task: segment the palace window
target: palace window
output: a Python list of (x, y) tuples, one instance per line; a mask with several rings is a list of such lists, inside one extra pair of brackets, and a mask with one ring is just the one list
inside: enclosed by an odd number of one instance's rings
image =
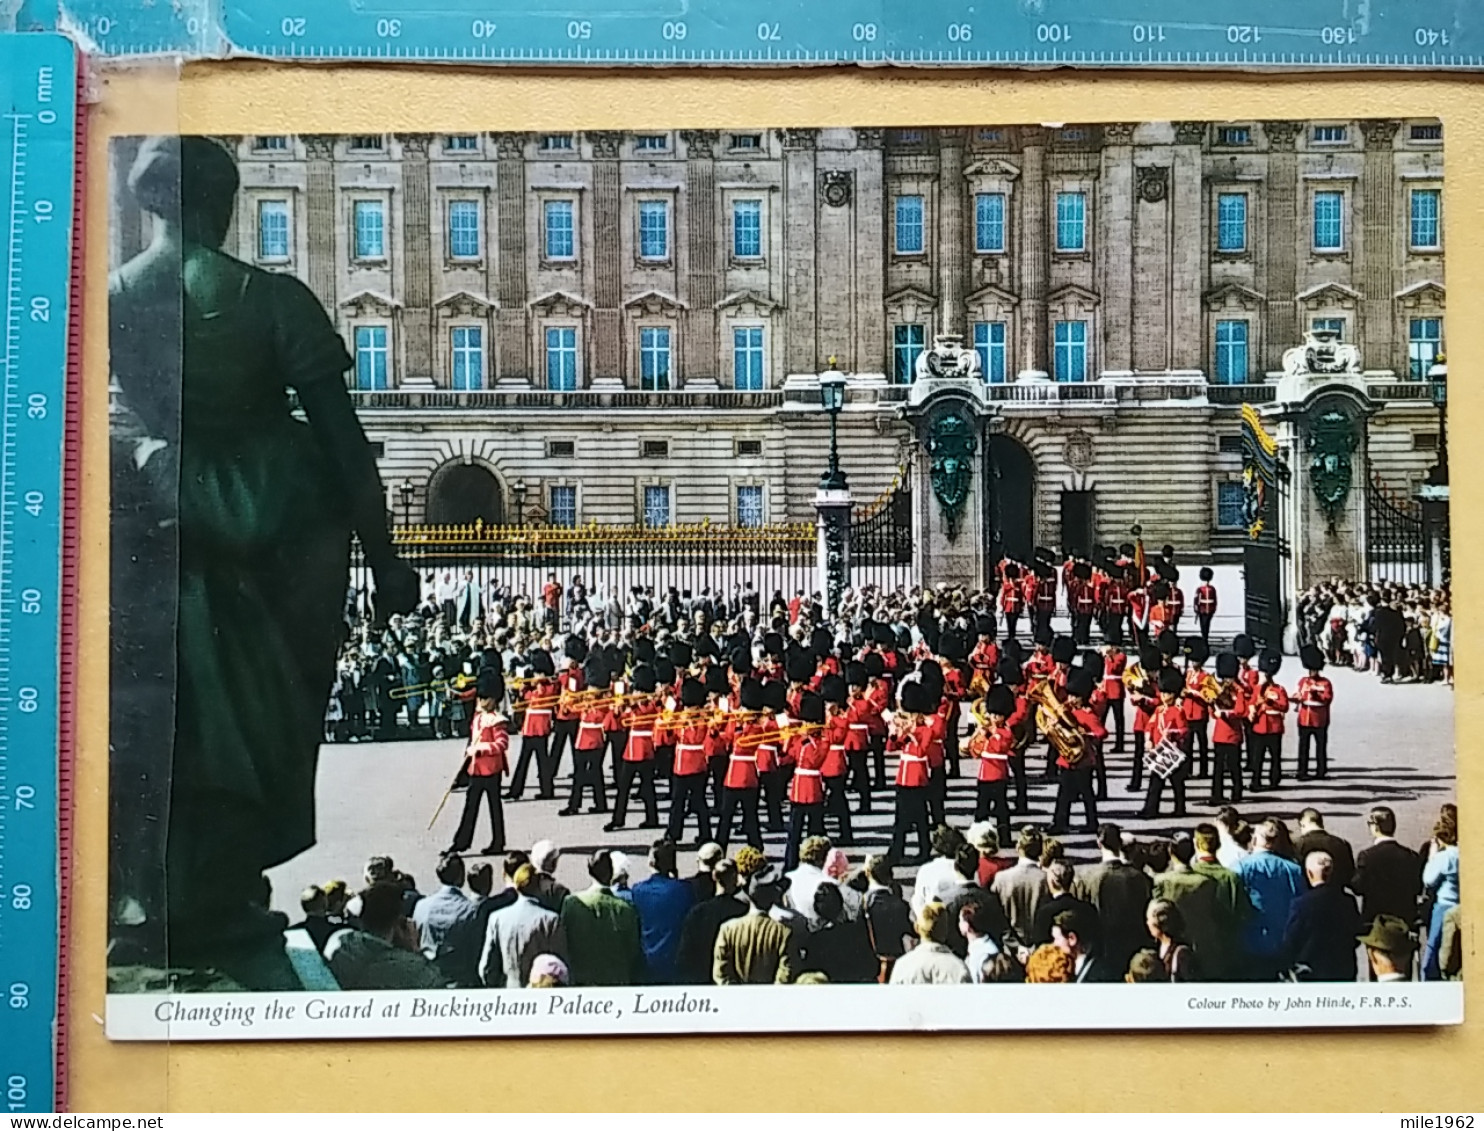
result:
[(289, 202), (285, 200), (261, 200), (258, 205), (258, 258), (265, 261), (284, 261), (290, 258), (290, 239)]
[(761, 391), (764, 387), (764, 360), (763, 327), (759, 326), (734, 327), (733, 334), (733, 351), (734, 385), (736, 389), (746, 391)]
[(764, 523), (764, 488), (759, 485), (742, 485), (737, 488), (737, 522), (740, 527), (761, 527)]
[(1247, 383), (1249, 376), (1249, 323), (1245, 320), (1221, 320), (1216, 323), (1216, 349), (1215, 366), (1217, 383), (1226, 385)]
[(1431, 123), (1429, 124), (1413, 124), (1409, 130), (1409, 138), (1413, 141), (1441, 141), (1443, 136), (1443, 128), (1441, 123)]
[(897, 324), (893, 329), (893, 381), (898, 384), (908, 384), (913, 382), (917, 357), (925, 347), (925, 326), (919, 323)]
[(475, 326), (456, 326), (451, 329), (452, 387), (456, 390), (476, 390), (483, 388), (484, 357), (482, 328)]
[(385, 206), (383, 201), (361, 200), (354, 202), (353, 211), (354, 243), (355, 258), (361, 260), (380, 260), (385, 258)]
[(669, 441), (664, 439), (646, 439), (641, 442), (640, 452), (641, 458), (652, 459), (667, 459), (669, 455)]
[(357, 326), (354, 333), (356, 389), (361, 390), (383, 390), (389, 388), (389, 361), (388, 326)]
[(1344, 125), (1316, 125), (1312, 133), (1312, 141), (1317, 144), (1342, 144), (1348, 139), (1348, 127)]
[(1434, 250), (1440, 247), (1440, 214), (1441, 192), (1437, 189), (1413, 189), (1410, 194), (1410, 247), (1415, 250)]
[(575, 454), (575, 440), (549, 440), (546, 446), (548, 458), (572, 458)]
[(1244, 526), (1245, 500), (1243, 485), (1239, 482), (1222, 482), (1217, 485), (1216, 508), (1216, 526), (1221, 529), (1238, 529)]
[(1334, 333), (1339, 341), (1345, 341), (1346, 319), (1342, 317), (1316, 317), (1311, 320), (1311, 328), (1315, 331), (1330, 331)]
[(729, 135), (728, 146), (729, 150), (738, 151), (757, 150), (762, 148), (762, 134), (735, 134)]
[(1221, 193), (1218, 197), (1218, 232), (1217, 251), (1228, 253), (1245, 251), (1247, 247), (1247, 195), (1243, 193)]
[(1252, 138), (1250, 126), (1225, 126), (1219, 128), (1217, 134), (1217, 144), (1224, 146), (1246, 146), (1251, 144)]
[(574, 391), (578, 386), (577, 328), (573, 326), (556, 326), (545, 329), (545, 344), (547, 389), (559, 391)]
[(446, 136), (444, 143), (444, 149), (448, 152), (465, 152), (478, 151), (478, 136), (473, 134), (457, 134)]
[(762, 455), (762, 442), (758, 440), (737, 440), (735, 446), (735, 455), (739, 457), (756, 457)]
[(736, 259), (756, 259), (762, 257), (762, 232), (761, 228), (762, 206), (761, 200), (738, 200), (733, 203), (732, 213), (733, 229), (733, 254)]
[(1336, 191), (1322, 191), (1314, 193), (1313, 204), (1313, 248), (1319, 251), (1338, 251), (1344, 248), (1344, 224), (1343, 219), (1344, 193)]
[(1006, 198), (1004, 193), (980, 193), (975, 196), (975, 252), (980, 253), (996, 253), (1005, 251), (1005, 214)]
[(643, 526), (650, 528), (661, 528), (669, 526), (671, 521), (670, 486), (649, 484), (643, 487)]
[(1088, 322), (1080, 320), (1056, 321), (1054, 329), (1054, 377), (1059, 382), (1083, 382), (1087, 380), (1087, 336)]
[(975, 140), (980, 143), (987, 144), (997, 144), (1003, 142), (1004, 138), (1004, 134), (1003, 130), (995, 128), (979, 128), (975, 134)]
[(984, 379), (992, 383), (1003, 383), (1006, 379), (1006, 354), (1007, 324), (1002, 321), (989, 322), (975, 322), (972, 327), (974, 348), (978, 354)]
[(575, 149), (573, 136), (568, 132), (567, 134), (552, 134), (542, 135), (539, 142), (539, 148), (544, 152), (569, 152)]
[(259, 152), (285, 152), (289, 150), (289, 139), (287, 135), (261, 135), (254, 138), (253, 149)]
[(384, 138), (380, 135), (351, 135), (348, 142), (348, 149), (353, 152), (381, 152), (384, 147)]
[(550, 489), (549, 504), (549, 521), (552, 526), (562, 528), (575, 528), (577, 524), (577, 487), (569, 485), (552, 485)]
[(474, 200), (455, 200), (448, 203), (448, 233), (450, 257), (456, 259), (477, 259), (480, 255), (479, 203)]
[(1438, 356), (1442, 351), (1442, 319), (1438, 317), (1410, 318), (1408, 347), (1409, 353), (1409, 372), (1412, 379), (1417, 380), (1426, 379)]
[(1063, 192), (1056, 195), (1056, 250), (1063, 252), (1080, 252), (1086, 250), (1086, 195), (1081, 192)]
[(574, 203), (569, 200), (546, 201), (543, 209), (545, 256), (548, 260), (567, 261), (575, 259), (575, 228)]
[(663, 152), (669, 150), (669, 139), (667, 134), (639, 134), (634, 137), (634, 148), (636, 152), (645, 153)]
[(917, 195), (905, 195), (896, 197), (895, 210), (895, 231), (894, 244), (897, 255), (922, 254), (925, 248), (924, 213), (924, 197)]
[(646, 390), (666, 390), (670, 389), (671, 367), (671, 332), (669, 327), (640, 327), (640, 353), (641, 387)]
[(640, 201), (638, 206), (639, 230), (639, 248), (640, 258), (646, 260), (665, 260), (669, 258), (669, 204), (665, 201)]

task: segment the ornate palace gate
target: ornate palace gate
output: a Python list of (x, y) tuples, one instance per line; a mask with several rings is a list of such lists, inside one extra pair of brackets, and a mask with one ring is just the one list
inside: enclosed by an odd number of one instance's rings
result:
[(888, 592), (900, 588), (908, 588), (917, 583), (917, 575), (913, 526), (913, 500), (905, 468), (901, 468), (892, 486), (872, 503), (855, 509), (852, 514), (849, 535), (852, 587), (858, 589), (869, 585)]
[(1431, 548), (1421, 502), (1387, 485), (1378, 475), (1372, 474), (1367, 497), (1367, 527), (1366, 556), (1368, 580), (1420, 585), (1433, 584)]
[(1286, 528), (1291, 472), (1279, 452), (1277, 443), (1264, 426), (1256, 410), (1250, 404), (1243, 406), (1243, 450), (1244, 524), (1248, 533), (1244, 546), (1245, 630), (1259, 649), (1281, 650), (1289, 612), (1283, 594), (1283, 579), (1287, 561), (1293, 554)]

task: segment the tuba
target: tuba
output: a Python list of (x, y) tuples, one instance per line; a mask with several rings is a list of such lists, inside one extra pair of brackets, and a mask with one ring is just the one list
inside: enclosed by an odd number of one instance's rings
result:
[(1027, 693), (1028, 700), (1036, 705), (1036, 722), (1057, 754), (1070, 767), (1075, 767), (1090, 753), (1091, 743), (1088, 736), (1076, 721), (1050, 681), (1046, 679), (1036, 683)]

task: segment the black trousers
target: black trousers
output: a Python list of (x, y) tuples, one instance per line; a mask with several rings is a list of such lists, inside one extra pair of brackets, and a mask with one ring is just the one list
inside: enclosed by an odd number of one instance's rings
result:
[(826, 817), (834, 817), (839, 837), (836, 844), (854, 844), (854, 838), (849, 804), (846, 792), (847, 778), (845, 774), (837, 777), (823, 777), (825, 792), (824, 812)]
[(1271, 763), (1268, 774), (1269, 788), (1278, 788), (1282, 779), (1281, 757), (1283, 734), (1254, 734), (1251, 740), (1257, 747), (1256, 759), (1251, 759), (1251, 777), (1250, 788), (1254, 791), (1260, 790), (1264, 764)]
[[(1184, 745), (1185, 752), (1192, 768), (1192, 776), (1205, 777), (1209, 774), (1209, 750), (1206, 720), (1188, 720), (1188, 730)], [(1198, 769), (1194, 758), (1198, 754)]]
[(1011, 818), (1008, 794), (1009, 780), (987, 781), (982, 779), (977, 782), (976, 791), (976, 803), (974, 819), (976, 823), (988, 820), (993, 814), (1001, 846), (1009, 846), (1012, 837)]
[(670, 810), (667, 826), (667, 836), (676, 843), (680, 843), (688, 814), (695, 814), (698, 827), (698, 841), (703, 843), (711, 840), (711, 820), (706, 798), (707, 774), (701, 773), (673, 776), (671, 785)]
[(858, 812), (863, 815), (872, 813), (872, 790), (868, 762), (869, 751), (863, 750), (848, 753), (850, 786), (858, 792), (860, 796)]
[(550, 757), (554, 768), (553, 777), (559, 772), (563, 756), (567, 747), (571, 744), (575, 748), (575, 738), (580, 720), (570, 720), (556, 719), (553, 723), (553, 729), (550, 741)]
[(709, 758), (707, 765), (707, 777), (711, 794), (710, 801), (713, 811), (719, 812), (723, 801), (723, 784), (728, 763), (728, 758), (724, 755)]
[(1256, 765), (1261, 753), (1258, 741), (1259, 736), (1255, 734), (1250, 720), (1243, 720), (1245, 762), (1246, 771), (1250, 775), (1256, 772)]
[(759, 788), (736, 789), (724, 787), (716, 838), (717, 843), (724, 849), (729, 845), (734, 816), (740, 809), (743, 840), (748, 844), (761, 851), (764, 846), (759, 820)]
[(824, 802), (798, 804), (790, 802), (789, 820), (783, 868), (786, 873), (798, 866), (800, 847), (804, 836), (819, 836), (824, 834)]
[(519, 757), (509, 785), (508, 796), (510, 800), (519, 800), (523, 795), (527, 776), (533, 760), (536, 768), (539, 799), (549, 799), (555, 795), (554, 772), (550, 757), (550, 736), (543, 735), (531, 736), (522, 735)]
[(1236, 743), (1215, 743), (1214, 748), (1214, 759), (1212, 780), (1211, 805), (1217, 807), (1226, 804), (1225, 786), (1229, 778), (1231, 786), (1231, 801), (1235, 804), (1240, 804), (1243, 796), (1242, 746)]
[(870, 745), (872, 757), (872, 782), (874, 790), (881, 791), (887, 789), (886, 772), (886, 734), (873, 734), (870, 738)]
[(1210, 631), (1214, 614), (1210, 613), (1197, 613), (1201, 636), (1209, 645)]
[(1146, 733), (1141, 729), (1137, 729), (1134, 734), (1132, 775), (1129, 786), (1130, 792), (1137, 792), (1143, 788), (1144, 760), (1147, 738)]
[(955, 700), (946, 721), (944, 744), (944, 751), (948, 776), (955, 777), (959, 776), (960, 769), (959, 728), (961, 716), (959, 705)]
[(1102, 801), (1107, 800), (1108, 796), (1106, 768), (1106, 760), (1100, 749), (1093, 772), (1097, 800)]
[(779, 767), (760, 774), (764, 804), (767, 815), (769, 831), (775, 833), (783, 832), (785, 828), (783, 813), (783, 802), (786, 795), (790, 778), (790, 771), (788, 767)]
[(1072, 616), (1072, 633), (1074, 642), (1082, 647), (1090, 644), (1091, 628), (1093, 617), (1092, 613), (1079, 613)]
[(895, 863), (902, 863), (909, 831), (916, 829), (918, 838), (919, 859), (926, 862), (931, 856), (928, 796), (929, 786), (916, 787), (896, 786), (892, 838), (888, 853), (889, 858)]
[(612, 765), (615, 790), (620, 768), (630, 733), (626, 730), (610, 731), (607, 742), (607, 747)]
[(1298, 776), (1301, 780), (1309, 777), (1311, 745), (1315, 756), (1314, 776), (1321, 778), (1327, 777), (1328, 766), (1327, 761), (1328, 725), (1321, 727), (1312, 727), (1300, 726), (1298, 732)]
[(592, 750), (574, 750), (574, 768), (572, 778), (572, 791), (565, 812), (575, 812), (580, 808), (582, 796), (588, 787), (592, 788), (594, 808), (599, 812), (607, 812), (606, 789), (602, 771), (602, 760), (607, 742)]
[(501, 796), (501, 775), (470, 776), (462, 816), (451, 846), (453, 852), (463, 852), (468, 850), (472, 844), (477, 823), (480, 802), (483, 798), (487, 805), (492, 829), (489, 845), (492, 851), (503, 852), (505, 847), (505, 837)]
[(1188, 759), (1166, 779), (1151, 772), (1144, 805), (1140, 815), (1147, 818), (1157, 817), (1164, 788), (1168, 784), (1173, 792), (1174, 816), (1181, 817), (1186, 816), (1186, 782), (1189, 775), (1190, 764)]
[(1053, 828), (1064, 830), (1070, 828), (1071, 812), (1074, 803), (1080, 800), (1083, 808), (1085, 828), (1096, 831), (1099, 820), (1093, 785), (1095, 768), (1084, 760), (1074, 768), (1060, 767), (1057, 793), (1052, 824)]
[(927, 787), (929, 816), (935, 826), (945, 823), (946, 781), (945, 766), (930, 768), (929, 783)]
[(1004, 612), (1003, 615), (1005, 623), (1006, 640), (1015, 639), (1017, 632), (1017, 627), (1020, 613), (1016, 611), (1014, 612)]
[(614, 807), (613, 824), (621, 826), (625, 823), (630, 796), (635, 793), (643, 800), (645, 811), (645, 825), (658, 828), (659, 822), (658, 806), (655, 785), (655, 763), (653, 759), (642, 761), (619, 761), (618, 766), (618, 780)]
[(1013, 812), (1017, 814), (1022, 814), (1029, 811), (1027, 777), (1024, 751), (1012, 754), (1010, 764), (1016, 797)]
[(1043, 634), (1050, 631), (1053, 614), (1053, 610), (1037, 608), (1032, 615), (1036, 634)]

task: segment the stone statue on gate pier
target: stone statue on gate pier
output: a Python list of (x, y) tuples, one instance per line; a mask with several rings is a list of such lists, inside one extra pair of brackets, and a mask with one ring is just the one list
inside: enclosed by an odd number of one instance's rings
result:
[(919, 354), (915, 366), (915, 380), (954, 378), (977, 380), (982, 378), (981, 365), (978, 351), (970, 347), (965, 348), (963, 335), (945, 330), (935, 335), (933, 346)]

